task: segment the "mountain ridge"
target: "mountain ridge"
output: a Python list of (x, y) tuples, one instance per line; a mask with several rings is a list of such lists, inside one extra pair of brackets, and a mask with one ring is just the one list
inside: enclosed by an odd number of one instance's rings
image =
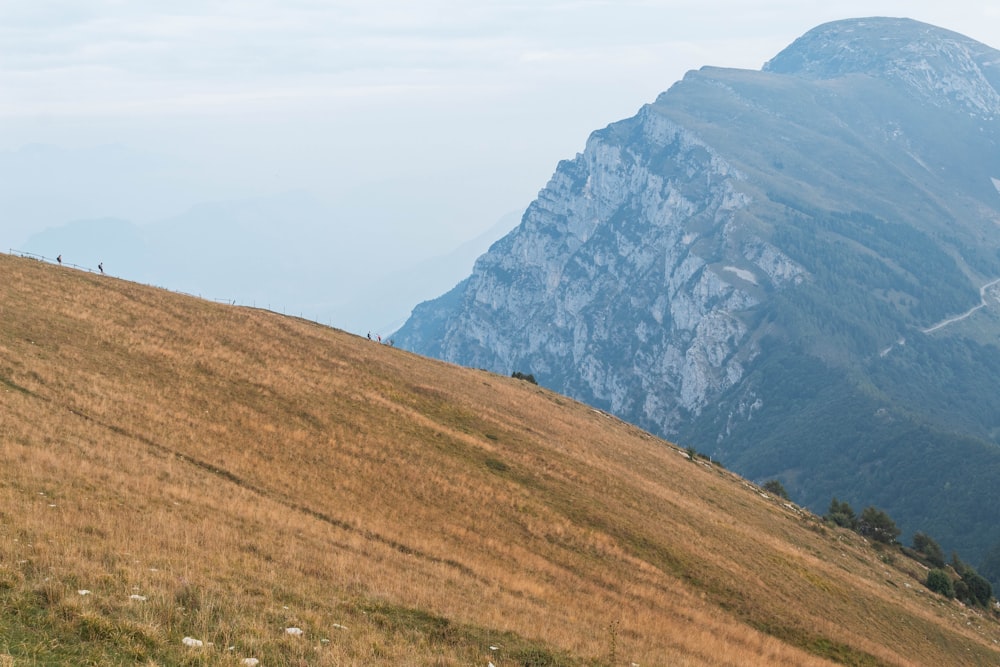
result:
[[(1000, 121), (993, 82), (1000, 53), (965, 37), (908, 19), (854, 19), (826, 24), (807, 33), (757, 72), (706, 67), (689, 73), (634, 116), (592, 133), (582, 154), (560, 163), (547, 186), (525, 211), (521, 225), (478, 260), (471, 276), (439, 302), (421, 304), (394, 338), (401, 346), (458, 363), (504, 372), (531, 372), (541, 383), (721, 459), (756, 481), (779, 475), (804, 504), (820, 512), (832, 496), (885, 505), (909, 532), (933, 526), (942, 542), (983, 563), (1000, 545), (997, 517), (986, 505), (971, 509), (950, 484), (984, 500), (992, 496), (991, 472), (1000, 461), (994, 387), (984, 369), (997, 366), (996, 304), (991, 300), (959, 324), (924, 332), (983, 303), (982, 286), (1000, 277), (1000, 196), (994, 182), (1000, 172)], [(921, 463), (939, 472), (907, 486), (906, 441), (924, 431)], [(824, 397), (825, 406), (804, 402), (802, 396)]]

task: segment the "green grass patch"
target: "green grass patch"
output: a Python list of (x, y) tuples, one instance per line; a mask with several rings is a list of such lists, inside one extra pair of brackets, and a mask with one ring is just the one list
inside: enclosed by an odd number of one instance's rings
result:
[(30, 390), (14, 382), (8, 377), (4, 375), (0, 375), (0, 385), (4, 386), (11, 390), (19, 392), (29, 396), (35, 396), (35, 394)]
[(471, 625), (455, 623), (446, 618), (418, 609), (383, 603), (364, 603), (360, 607), (370, 621), (384, 631), (402, 636), (408, 643), (419, 644), (425, 643), (442, 648), (447, 648), (476, 660), (479, 656), (488, 655), (493, 663), (499, 667), (511, 666), (532, 667), (567, 667), (591, 664), (568, 654), (510, 632), (499, 632)]

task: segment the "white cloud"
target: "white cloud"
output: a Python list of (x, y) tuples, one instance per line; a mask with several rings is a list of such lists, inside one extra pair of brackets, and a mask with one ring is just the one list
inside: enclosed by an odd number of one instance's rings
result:
[(36, 3), (25, 0), (4, 8), (0, 30), (0, 86), (8, 93), (0, 111), (4, 115), (190, 112), (202, 103), (211, 114), (228, 104), (234, 111), (249, 105), (350, 98), (370, 94), (383, 101), (387, 92), (396, 91), (401, 101), (432, 88), (460, 95), (463, 87), (477, 85), (507, 91), (588, 81), (594, 91), (610, 79), (649, 80), (642, 90), (665, 89), (687, 70), (704, 64), (756, 68), (804, 30), (818, 23), (860, 12), (958, 18), (975, 25), (996, 12), (976, 2), (970, 16), (932, 2), (762, 2), (660, 1), (604, 2), (582, 1), (490, 2), (377, 0), (342, 2), (255, 0), (158, 3), (100, 0)]

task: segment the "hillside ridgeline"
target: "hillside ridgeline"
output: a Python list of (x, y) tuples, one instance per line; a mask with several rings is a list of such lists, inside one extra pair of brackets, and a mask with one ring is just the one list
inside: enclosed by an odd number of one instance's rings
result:
[(986, 664), (1000, 661), (1000, 628), (988, 613), (964, 608), (923, 588), (926, 569), (888, 549), (880, 550), (717, 466), (598, 411), (521, 380), (437, 362), (295, 318), (205, 301), (23, 258), (0, 256), (0, 577), (0, 664), (241, 664), (250, 657), (265, 665), (628, 665), (895, 665)]

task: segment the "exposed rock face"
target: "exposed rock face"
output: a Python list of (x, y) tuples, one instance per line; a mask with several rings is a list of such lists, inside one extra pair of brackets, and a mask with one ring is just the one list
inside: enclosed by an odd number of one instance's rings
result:
[(900, 83), (911, 89), (912, 94), (935, 106), (964, 108), (970, 113), (988, 119), (995, 117), (1000, 106), (997, 88), (1000, 78), (996, 63), (991, 57), (992, 49), (961, 35), (932, 26), (911, 23), (906, 29), (886, 31), (887, 20), (872, 19), (832, 23), (808, 33), (764, 66), (764, 71), (826, 79), (862, 74)]
[[(961, 454), (970, 487), (992, 485), (977, 468), (1000, 466), (1000, 395), (991, 384), (1000, 373), (1000, 315), (979, 289), (1000, 274), (1000, 53), (960, 35), (906, 19), (863, 19), (830, 23), (810, 31), (756, 72), (707, 68), (689, 74), (636, 115), (592, 134), (582, 154), (561, 163), (515, 229), (478, 260), (471, 276), (444, 297), (418, 306), (394, 339), (404, 348), (500, 373), (531, 372), (541, 383), (724, 460), (750, 477), (780, 476), (795, 497), (821, 511), (832, 495), (886, 507), (906, 528), (935, 532), (954, 547), (980, 553), (1000, 538), (1000, 515), (957, 519), (944, 513), (949, 503), (937, 480), (902, 471), (912, 459), (913, 429), (928, 434), (921, 457)], [(946, 327), (931, 328), (982, 303), (984, 307)]]
[[(620, 414), (642, 414), (647, 422), (667, 432), (683, 414), (698, 413), (709, 399), (738, 381), (756, 350), (738, 313), (756, 304), (760, 291), (799, 279), (806, 271), (762, 238), (742, 233), (736, 216), (752, 202), (743, 187), (744, 176), (696, 135), (648, 105), (634, 118), (592, 135), (583, 154), (561, 163), (551, 181), (525, 213), (522, 224), (477, 261), (472, 277), (460, 286), (462, 317), (452, 319), (439, 339), (420, 339), (421, 328), (406, 328), (398, 335), (404, 344), (450, 360), (505, 372), (527, 369), (547, 379), (571, 383), (577, 395)], [(432, 306), (419, 307), (415, 319)]]

